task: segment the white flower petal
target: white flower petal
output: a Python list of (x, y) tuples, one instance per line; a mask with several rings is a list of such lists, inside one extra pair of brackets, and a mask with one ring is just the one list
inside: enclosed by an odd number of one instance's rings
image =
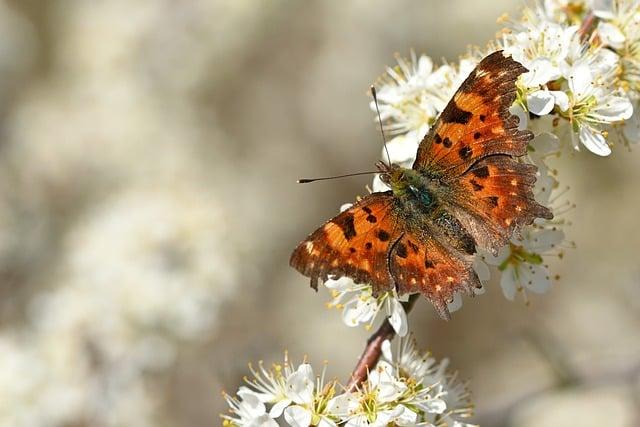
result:
[(518, 129), (523, 130), (527, 129), (528, 121), (529, 117), (527, 112), (518, 104), (514, 104), (509, 108), (509, 112), (519, 118), (518, 125)]
[(561, 91), (550, 91), (550, 94), (554, 97), (554, 101), (555, 103), (559, 108), (563, 112), (568, 110), (570, 105), (568, 96), (565, 92)]
[(315, 379), (311, 365), (305, 363), (300, 365), (296, 371), (286, 380), (286, 391), (289, 398), (294, 402), (300, 404), (309, 404), (313, 402), (315, 383)]
[(378, 413), (375, 422), (370, 425), (374, 426), (385, 427), (402, 415), (406, 408), (404, 405), (399, 405), (391, 409), (380, 411)]
[(589, 150), (593, 153), (602, 156), (607, 156), (611, 154), (611, 150), (606, 141), (604, 137), (600, 132), (596, 131), (587, 125), (581, 125), (579, 128), (579, 138), (581, 143)]
[(517, 286), (515, 274), (515, 270), (510, 264), (502, 273), (500, 281), (500, 285), (502, 289), (504, 295), (508, 300), (513, 301), (515, 297), (517, 290)]
[(382, 343), (381, 348), (382, 354), (384, 358), (390, 362), (393, 362), (393, 354), (391, 348), (391, 344), (390, 340), (387, 339)]
[[(410, 163), (412, 164), (415, 158), (419, 144), (428, 131), (428, 126), (424, 125), (419, 129), (410, 131), (405, 134), (398, 136), (387, 142), (387, 147), (392, 163), (403, 165)], [(382, 159), (387, 160), (387, 152), (383, 146), (382, 153)]]
[(560, 69), (552, 63), (551, 59), (542, 57), (534, 60), (528, 65), (529, 71), (522, 76), (523, 84), (527, 87), (536, 87), (557, 79), (561, 76)]
[(544, 90), (540, 90), (527, 95), (527, 107), (530, 112), (539, 116), (543, 116), (548, 114), (552, 111), (555, 104), (555, 97), (548, 91)]
[(340, 206), (340, 212), (343, 212), (349, 209), (353, 206), (353, 203), (345, 203)]
[(346, 393), (333, 397), (327, 404), (327, 412), (335, 415), (341, 418), (345, 417), (358, 406), (359, 403), (357, 394), (353, 393)]
[(500, 266), (511, 254), (510, 247), (509, 245), (505, 245), (499, 249), (497, 256), (494, 256), (490, 253), (485, 255), (485, 261), (490, 265)]
[(308, 427), (311, 425), (312, 417), (312, 413), (308, 410), (300, 406), (295, 405), (289, 407), (285, 409), (284, 413), (284, 417), (286, 421), (290, 426), (295, 427)]
[(481, 282), (487, 282), (490, 278), (490, 271), (487, 263), (483, 260), (481, 256), (475, 256), (473, 264), (473, 268)]
[(269, 412), (269, 416), (273, 418), (277, 418), (281, 416), (285, 408), (291, 404), (293, 402), (289, 399), (284, 399), (275, 403), (272, 407)]
[(441, 399), (435, 398), (429, 400), (421, 405), (421, 410), (422, 409), (426, 412), (436, 414), (440, 414), (444, 413), (447, 408), (446, 402)]
[(370, 322), (374, 318), (378, 311), (377, 301), (371, 295), (363, 294), (361, 296), (345, 304), (343, 312), (343, 321), (348, 326), (356, 326), (359, 324)]
[(370, 425), (366, 416), (362, 415), (360, 415), (353, 417), (349, 418), (349, 419), (346, 424), (345, 427), (366, 427)]
[(614, 96), (608, 96), (604, 104), (598, 106), (590, 116), (600, 120), (610, 122), (620, 121), (629, 119), (633, 114), (633, 106), (630, 100), (626, 97)]
[(446, 304), (449, 311), (450, 312), (454, 312), (458, 310), (462, 307), (462, 297), (459, 292), (457, 292), (453, 295), (453, 299), (452, 302)]
[(525, 247), (530, 251), (538, 253), (543, 253), (552, 249), (562, 242), (565, 236), (563, 231), (558, 229), (544, 229), (532, 235), (531, 238), (526, 241)]
[(624, 122), (623, 131), (625, 138), (631, 143), (635, 143), (640, 142), (640, 106), (637, 102), (634, 106), (634, 111), (632, 117), (628, 120)]
[(391, 188), (380, 179), (380, 174), (376, 174), (373, 180), (372, 187), (373, 192), (383, 192), (391, 190)]
[(591, 71), (587, 63), (580, 63), (572, 68), (568, 80), (568, 84), (571, 91), (576, 99), (582, 99), (593, 90), (593, 79)]
[(619, 28), (611, 23), (607, 22), (599, 22), (597, 27), (597, 31), (603, 44), (618, 49), (623, 47), (626, 40), (625, 36)]
[(266, 413), (266, 408), (264, 404), (254, 392), (248, 392), (244, 390), (239, 390), (238, 395), (241, 399), (240, 406), (243, 412), (253, 417), (258, 417)]
[(521, 269), (521, 279), (522, 285), (526, 287), (529, 290), (536, 293), (543, 293), (549, 290), (551, 286), (551, 281), (549, 275), (549, 273), (545, 267), (541, 265), (532, 265), (524, 265)]
[(325, 417), (323, 417), (318, 424), (317, 427), (336, 427), (337, 425), (336, 423), (329, 419)]
[(328, 279), (323, 283), (327, 288), (341, 292), (346, 292), (352, 290), (356, 286), (354, 282), (351, 278), (346, 277), (342, 277), (337, 279)]
[(418, 418), (418, 414), (407, 407), (403, 405), (398, 405), (403, 407), (403, 411), (395, 417), (394, 423), (399, 426), (412, 426), (416, 424)]
[(391, 297), (390, 302), (391, 315), (389, 318), (389, 322), (398, 335), (402, 337), (406, 335), (408, 331), (408, 325), (407, 316), (405, 311), (401, 303), (395, 298)]

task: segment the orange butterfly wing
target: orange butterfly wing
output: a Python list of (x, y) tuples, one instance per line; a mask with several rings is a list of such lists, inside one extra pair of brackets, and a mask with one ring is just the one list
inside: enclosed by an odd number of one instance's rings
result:
[(537, 167), (513, 161), (512, 156), (521, 156), (526, 153), (527, 145), (534, 135), (529, 131), (518, 129), (519, 119), (508, 111), (516, 98), (516, 79), (527, 70), (522, 65), (498, 51), (485, 57), (463, 83), (420, 145), (413, 168), (444, 183), (448, 190), (444, 203), (470, 233), (480, 247), (495, 252), (508, 241), (515, 229), (532, 223), (536, 217), (552, 218), (551, 211), (535, 202), (533, 192)]
[(457, 176), (464, 172), (477, 160), (493, 154), (503, 154), (521, 156), (525, 154), (527, 145), (534, 135), (529, 131), (518, 129), (518, 118), (508, 111), (516, 97), (516, 81), (519, 75), (527, 71), (522, 65), (498, 51), (491, 54), (482, 60), (462, 84), (421, 143), (412, 169), (427, 170), (436, 177), (440, 175)]
[(391, 289), (393, 283), (388, 271), (387, 259), (390, 246), (397, 240), (401, 233), (401, 223), (396, 218), (394, 205), (395, 200), (391, 192), (369, 194), (345, 211), (328, 221), (298, 245), (290, 259), (290, 265), (306, 276), (310, 277), (312, 288), (317, 289), (318, 280), (324, 281), (331, 277), (350, 277), (357, 283), (370, 283), (375, 293)]
[(443, 319), (448, 320), (450, 316), (447, 303), (451, 301), (456, 292), (461, 291), (473, 296), (473, 289), (481, 287), (480, 282), (472, 266), (474, 256), (449, 248), (431, 235), (423, 233), (411, 233), (407, 232), (395, 243), (390, 254), (389, 268), (400, 294), (420, 292), (429, 299)]
[(536, 179), (537, 166), (518, 162), (507, 156), (500, 155), (489, 157), (478, 162), (460, 177), (456, 177), (452, 183), (453, 196), (448, 199), (450, 209), (463, 225), (473, 236), (479, 246), (495, 252), (508, 241), (514, 231), (522, 226), (531, 224), (538, 217), (549, 219), (553, 218), (551, 211), (535, 201), (533, 191)]

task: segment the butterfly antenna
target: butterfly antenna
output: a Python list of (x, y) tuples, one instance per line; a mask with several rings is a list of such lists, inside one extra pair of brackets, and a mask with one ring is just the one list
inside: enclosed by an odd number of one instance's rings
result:
[(369, 171), (367, 172), (351, 173), (349, 174), (317, 178), (307, 178), (299, 179), (298, 178), (297, 183), (308, 183), (316, 181), (335, 179), (354, 176), (373, 174), (379, 173), (379, 171)]
[(388, 161), (389, 166), (391, 166), (391, 160), (388, 149), (385, 134), (383, 128), (381, 117), (378, 104), (377, 96), (377, 92), (375, 88), (375, 86), (371, 85), (370, 89), (375, 105), (379, 121), (379, 124), (383, 142), (384, 147)]

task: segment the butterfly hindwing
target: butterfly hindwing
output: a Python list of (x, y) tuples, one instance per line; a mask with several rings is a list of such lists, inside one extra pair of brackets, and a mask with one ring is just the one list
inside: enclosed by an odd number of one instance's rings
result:
[(389, 268), (399, 294), (420, 292), (432, 303), (442, 318), (448, 320), (450, 316), (447, 306), (456, 292), (464, 292), (472, 296), (474, 287), (480, 287), (480, 283), (476, 274), (472, 267), (474, 256), (453, 250), (430, 235), (423, 233), (414, 233), (406, 232), (394, 245), (391, 251), (389, 259)]
[(485, 57), (466, 79), (442, 112), (434, 125), (420, 144), (413, 169), (427, 172), (433, 176), (453, 176), (460, 175), (479, 159), (492, 154), (505, 154), (519, 156), (525, 154), (527, 144), (534, 137), (530, 131), (518, 130), (519, 119), (508, 111), (516, 97), (516, 81), (519, 75), (527, 71), (522, 65), (498, 51)]
[(398, 238), (401, 232), (401, 224), (397, 219), (394, 211), (395, 201), (391, 191), (370, 194), (346, 210), (330, 220), (300, 243), (291, 256), (290, 264), (304, 275), (311, 278), (312, 287), (317, 288), (317, 280), (325, 281), (330, 277), (350, 277), (357, 283), (371, 283), (375, 293), (393, 288), (393, 284), (388, 272), (387, 259), (389, 248)]
[(536, 179), (536, 166), (518, 162), (509, 156), (497, 155), (480, 160), (461, 176), (451, 180), (450, 185), (451, 191), (447, 203), (448, 207), (460, 221), (466, 230), (472, 235), (479, 246), (496, 252), (500, 247), (507, 243), (514, 230), (531, 223), (538, 217), (550, 220), (553, 216), (550, 210), (536, 202), (534, 198), (533, 189)]

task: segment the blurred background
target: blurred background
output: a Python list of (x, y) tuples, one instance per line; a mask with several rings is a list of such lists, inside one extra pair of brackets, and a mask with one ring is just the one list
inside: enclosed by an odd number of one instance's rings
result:
[[(279, 361), (285, 348), (297, 362), (306, 354), (315, 366), (329, 359), (329, 373), (345, 381), (369, 333), (343, 326), (338, 311), (325, 309), (328, 292), (312, 293), (306, 279), (288, 267), (288, 255), (297, 242), (356, 195), (364, 193), (369, 176), (303, 186), (294, 184), (297, 178), (369, 170), (380, 154), (380, 136), (368, 106), (367, 87), (401, 54), (414, 50), (454, 62), (469, 44), (485, 45), (499, 28), (495, 19), (505, 12), (518, 16), (522, 1), (347, 1), (93, 0), (0, 0), (0, 426), (207, 426), (220, 424), (219, 413), (227, 410), (219, 391), (235, 392), (251, 360)], [(606, 159), (583, 152), (556, 160), (562, 184), (572, 187), (566, 196), (578, 205), (568, 215), (574, 224), (565, 231), (576, 246), (551, 267), (561, 277), (549, 294), (530, 297), (530, 305), (505, 300), (497, 283), (490, 283), (486, 294), (468, 301), (448, 324), (438, 319), (428, 302), (420, 302), (409, 320), (420, 346), (450, 361), (470, 383), (477, 409), (474, 421), (487, 426), (631, 426), (640, 425), (640, 228), (638, 224), (640, 160), (638, 151), (619, 147)]]

